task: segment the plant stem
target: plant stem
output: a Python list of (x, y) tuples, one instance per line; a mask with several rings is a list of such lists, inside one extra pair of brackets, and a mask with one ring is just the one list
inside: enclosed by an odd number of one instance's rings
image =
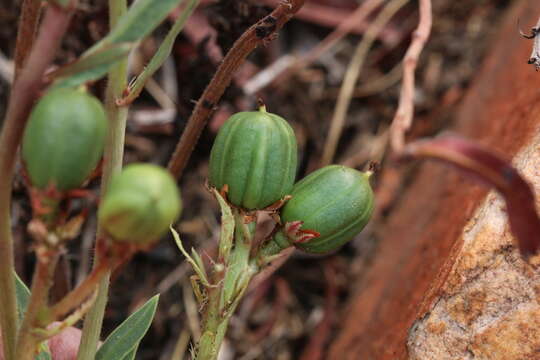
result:
[(49, 291), (53, 281), (53, 276), (60, 253), (57, 249), (48, 249), (41, 245), (36, 251), (37, 263), (33, 278), (29, 303), (18, 337), (17, 342), (15, 359), (20, 360), (32, 360), (37, 352), (40, 340), (32, 333), (32, 329), (39, 327), (38, 318), (43, 310), (47, 308)]
[(42, 0), (24, 0), (22, 4), (21, 14), (18, 27), (15, 54), (15, 78), (17, 78), (28, 56), (33, 45), (39, 22)]
[(20, 143), (28, 114), (42, 84), (42, 75), (52, 61), (71, 18), (72, 11), (60, 8), (50, 3), (47, 10), (34, 46), (11, 92), (0, 138), (0, 257), (0, 310), (0, 321), (4, 346), (4, 359), (9, 360), (14, 360), (17, 325), (17, 311), (15, 293), (15, 284), (13, 276), (14, 263), (13, 258), (13, 242), (11, 230), (10, 210), (11, 200), (11, 187), (17, 150)]
[(100, 281), (104, 276), (108, 275), (113, 265), (105, 261), (98, 264), (79, 286), (66, 295), (63, 299), (52, 307), (49, 313), (52, 320), (57, 321), (63, 320), (61, 318), (77, 307), (96, 290), (96, 287)]
[(246, 290), (252, 277), (256, 274), (257, 270), (250, 261), (250, 255), (256, 224), (256, 220), (252, 220), (249, 224), (245, 224), (245, 216), (234, 209), (235, 221), (235, 245), (230, 257), (229, 266), (226, 270), (223, 277), (223, 272), (215, 272), (213, 282), (218, 285), (214, 287), (208, 288), (208, 303), (203, 315), (203, 329), (198, 351), (195, 360), (216, 360), (226, 332), (229, 320)]
[[(105, 193), (113, 175), (119, 173), (122, 167), (126, 123), (128, 107), (120, 107), (116, 106), (116, 100), (122, 97), (122, 93), (127, 86), (127, 76), (128, 62), (127, 57), (111, 68), (108, 77), (108, 84), (105, 97), (105, 106), (109, 121), (109, 130), (104, 151), (104, 160), (101, 187), (101, 194)], [(76, 360), (93, 360), (97, 349), (105, 308), (107, 303), (110, 278), (110, 271), (103, 276), (98, 286), (98, 296), (93, 306), (85, 318), (79, 351)], [(109, 17), (111, 30), (115, 27), (119, 19), (127, 10), (127, 0), (109, 0)], [(100, 261), (98, 252), (96, 252), (96, 264)], [(98, 239), (102, 234), (102, 230), (98, 227)]]

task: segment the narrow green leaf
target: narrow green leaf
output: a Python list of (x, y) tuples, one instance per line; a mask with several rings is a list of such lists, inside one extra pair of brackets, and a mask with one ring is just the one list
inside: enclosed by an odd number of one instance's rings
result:
[(173, 235), (173, 237), (179, 249), (186, 258), (186, 259), (190, 264), (195, 272), (199, 277), (202, 284), (206, 286), (211, 286), (206, 276), (206, 272), (200, 268), (197, 262), (187, 252), (184, 248), (181, 240), (178, 233), (171, 225), (170, 230)]
[(136, 347), (144, 336), (149, 328), (154, 316), (159, 300), (159, 294), (153, 297), (135, 312), (131, 315), (109, 335), (98, 351), (95, 358), (97, 360), (114, 360), (123, 359), (134, 351), (136, 351)]
[(133, 43), (121, 43), (119, 44), (113, 44), (91, 53), (86, 54), (82, 56), (74, 62), (60, 68), (49, 75), (52, 78), (56, 78), (54, 87), (73, 87), (85, 82), (98, 79), (106, 74), (111, 66), (122, 59), (129, 54), (134, 45)]
[[(106, 37), (101, 40), (83, 54), (81, 58), (90, 59), (94, 62), (93, 66), (87, 68), (79, 73), (75, 73), (70, 76), (60, 78), (52, 85), (55, 87), (75, 87), (88, 81), (99, 79), (106, 74), (114, 63), (106, 59), (102, 62), (98, 61), (99, 57), (108, 52), (109, 60), (120, 52), (122, 45), (135, 43), (142, 39), (152, 31), (166, 18), (167, 14), (175, 8), (182, 0), (137, 0), (119, 20), (117, 24)], [(119, 49), (112, 45), (120, 45)], [(122, 56), (115, 61), (122, 59)]]
[(170, 30), (157, 51), (147, 66), (137, 78), (129, 90), (129, 95), (121, 101), (124, 103), (129, 104), (139, 96), (147, 81), (163, 64), (172, 51), (172, 48), (176, 38), (183, 28), (188, 18), (192, 14), (199, 2), (199, 0), (189, 0), (189, 2), (183, 10), (173, 26)]
[(182, 0), (138, 0), (130, 7), (127, 13), (120, 18), (114, 29), (104, 38), (90, 49), (89, 52), (92, 52), (109, 44), (115, 44), (127, 42), (136, 42), (145, 37), (157, 27), (175, 7), (179, 5)]
[(15, 289), (17, 302), (17, 306), (18, 316), (19, 322), (22, 322), (25, 313), (27, 308), (30, 295), (30, 291), (29, 289), (14, 271), (15, 281)]
[(213, 189), (215, 195), (217, 199), (221, 209), (222, 214), (221, 221), (221, 230), (219, 246), (219, 257), (227, 264), (229, 259), (229, 255), (233, 244), (234, 228), (235, 224), (233, 215), (231, 209), (227, 203), (216, 189)]
[(201, 257), (193, 247), (191, 250), (192, 257), (197, 264), (199, 268), (203, 274), (205, 278), (208, 278), (206, 272), (204, 265), (204, 264)]

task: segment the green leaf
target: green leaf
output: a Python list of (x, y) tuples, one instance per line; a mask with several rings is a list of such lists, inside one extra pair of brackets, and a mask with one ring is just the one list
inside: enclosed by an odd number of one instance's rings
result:
[(91, 53), (85, 54), (74, 62), (60, 68), (48, 76), (56, 79), (53, 88), (64, 87), (74, 87), (82, 83), (98, 79), (105, 75), (109, 71), (110, 67), (128, 55), (134, 46), (134, 43), (122, 43), (118, 44), (112, 44), (108, 46)]
[(114, 360), (123, 359), (127, 360), (132, 358), (128, 357), (136, 350), (139, 343), (146, 333), (149, 328), (154, 316), (159, 300), (159, 294), (153, 297), (135, 312), (131, 315), (109, 335), (98, 351), (95, 358), (97, 360)]
[(233, 242), (234, 228), (235, 227), (234, 218), (230, 207), (217, 190), (213, 189), (214, 194), (216, 197), (220, 206), (222, 214), (221, 221), (221, 229), (219, 247), (219, 256), (224, 262), (224, 264), (227, 264), (229, 260), (229, 256), (232, 246)]
[(195, 261), (184, 248), (181, 240), (178, 233), (171, 225), (170, 230), (173, 235), (173, 237), (179, 249), (186, 258), (186, 259), (190, 264), (195, 272), (199, 277), (202, 284), (208, 287), (211, 286), (208, 279), (206, 275), (206, 270), (205, 272), (204, 267), (200, 267), (199, 262), (202, 266), (202, 261), (198, 255)]
[(168, 33), (157, 51), (152, 58), (148, 65), (136, 79), (129, 90), (129, 95), (121, 101), (127, 105), (139, 96), (147, 81), (163, 64), (172, 51), (172, 48), (176, 38), (183, 28), (187, 20), (198, 4), (200, 0), (189, 0), (189, 2), (178, 17), (175, 23)]
[(137, 349), (138, 351), (138, 345), (140, 344), (137, 344), (131, 351), (124, 356), (121, 360), (134, 360), (136, 355)]
[(128, 12), (119, 19), (117, 24), (108, 35), (92, 47), (89, 51), (91, 52), (108, 45), (128, 42), (136, 42), (145, 37), (158, 26), (175, 7), (179, 5), (182, 0), (138, 0), (129, 8)]
[(17, 302), (18, 319), (21, 323), (27, 308), (30, 296), (30, 291), (28, 288), (16, 273), (14, 271), (15, 281), (15, 290)]
[[(54, 87), (75, 87), (88, 81), (99, 79), (107, 73), (112, 65), (123, 57), (117, 58), (116, 61), (112, 61), (113, 55), (118, 55), (123, 45), (137, 42), (146, 36), (152, 31), (166, 18), (167, 14), (175, 8), (182, 0), (137, 0), (119, 20), (117, 24), (106, 37), (101, 40), (83, 54), (80, 59), (91, 59), (94, 67), (90, 67), (79, 73), (72, 74), (71, 76), (63, 77), (53, 84)], [(106, 53), (108, 58), (102, 62), (98, 61), (99, 57)], [(121, 46), (118, 49), (115, 45)], [(85, 66), (89, 66), (88, 62)]]

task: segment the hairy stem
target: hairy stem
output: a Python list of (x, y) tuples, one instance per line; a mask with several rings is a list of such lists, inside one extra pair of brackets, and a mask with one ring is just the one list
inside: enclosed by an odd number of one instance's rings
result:
[(20, 143), (28, 115), (41, 87), (43, 74), (52, 61), (71, 18), (73, 8), (63, 9), (51, 4), (47, 10), (34, 46), (12, 89), (0, 137), (0, 259), (0, 319), (4, 348), (4, 359), (9, 360), (14, 359), (17, 325), (17, 313), (13, 272), (14, 267), (13, 254), (13, 242), (10, 224), (11, 187), (17, 150)]
[[(105, 193), (112, 177), (120, 171), (122, 167), (126, 123), (128, 107), (118, 107), (115, 102), (122, 97), (122, 93), (127, 85), (127, 74), (128, 62), (127, 57), (112, 67), (109, 73), (105, 99), (105, 106), (109, 121), (109, 130), (104, 152), (104, 159), (101, 189), (101, 194)], [(110, 272), (107, 272), (102, 278), (98, 286), (98, 296), (93, 306), (85, 318), (82, 337), (77, 360), (90, 360), (94, 359), (101, 330), (105, 308), (107, 303), (110, 278)], [(119, 19), (127, 10), (127, 0), (109, 0), (109, 6), (110, 28), (113, 29)], [(100, 263), (99, 253), (96, 253), (96, 263)], [(103, 232), (98, 228), (98, 239)]]
[(214, 273), (213, 283), (217, 285), (208, 289), (208, 302), (203, 314), (203, 329), (198, 351), (195, 360), (216, 360), (226, 332), (229, 320), (246, 290), (252, 277), (256, 274), (257, 270), (250, 260), (250, 254), (257, 220), (251, 220), (247, 225), (245, 221), (246, 217), (235, 210), (235, 244), (230, 256), (228, 268), (223, 271)]

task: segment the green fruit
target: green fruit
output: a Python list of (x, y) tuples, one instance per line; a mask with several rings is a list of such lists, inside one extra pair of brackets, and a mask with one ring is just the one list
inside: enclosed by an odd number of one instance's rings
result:
[(113, 177), (106, 194), (101, 203), (98, 216), (100, 225), (114, 240), (139, 244), (147, 244), (156, 240), (165, 233), (171, 224), (178, 218), (182, 207), (180, 193), (172, 176), (164, 169), (158, 166), (150, 164), (134, 164), (126, 166), (121, 173)]
[(101, 103), (94, 97), (83, 91), (63, 88), (49, 91), (42, 97), (32, 111), (26, 127), (22, 144), (22, 155), (31, 183), (35, 187), (42, 189), (52, 185), (62, 191), (79, 187), (95, 168), (102, 155), (107, 128), (107, 121), (105, 112)]
[(296, 173), (297, 159), (297, 147), (295, 135), (289, 124), (283, 118), (263, 110), (254, 112), (241, 112), (231, 116), (219, 131), (211, 152), (209, 181), (212, 186), (221, 189), (224, 185), (228, 185), (228, 200), (234, 205), (251, 210), (264, 208), (281, 199), (291, 191)]
[(361, 231), (367, 223), (372, 215), (374, 204), (374, 196), (369, 181), (369, 175), (347, 167), (335, 165), (331, 165), (315, 171), (296, 184), (291, 193), (292, 197), (281, 210), (281, 219), (285, 226), (276, 234), (275, 241), (282, 247), (293, 245), (302, 250), (312, 253), (325, 253), (336, 249), (349, 241)]

